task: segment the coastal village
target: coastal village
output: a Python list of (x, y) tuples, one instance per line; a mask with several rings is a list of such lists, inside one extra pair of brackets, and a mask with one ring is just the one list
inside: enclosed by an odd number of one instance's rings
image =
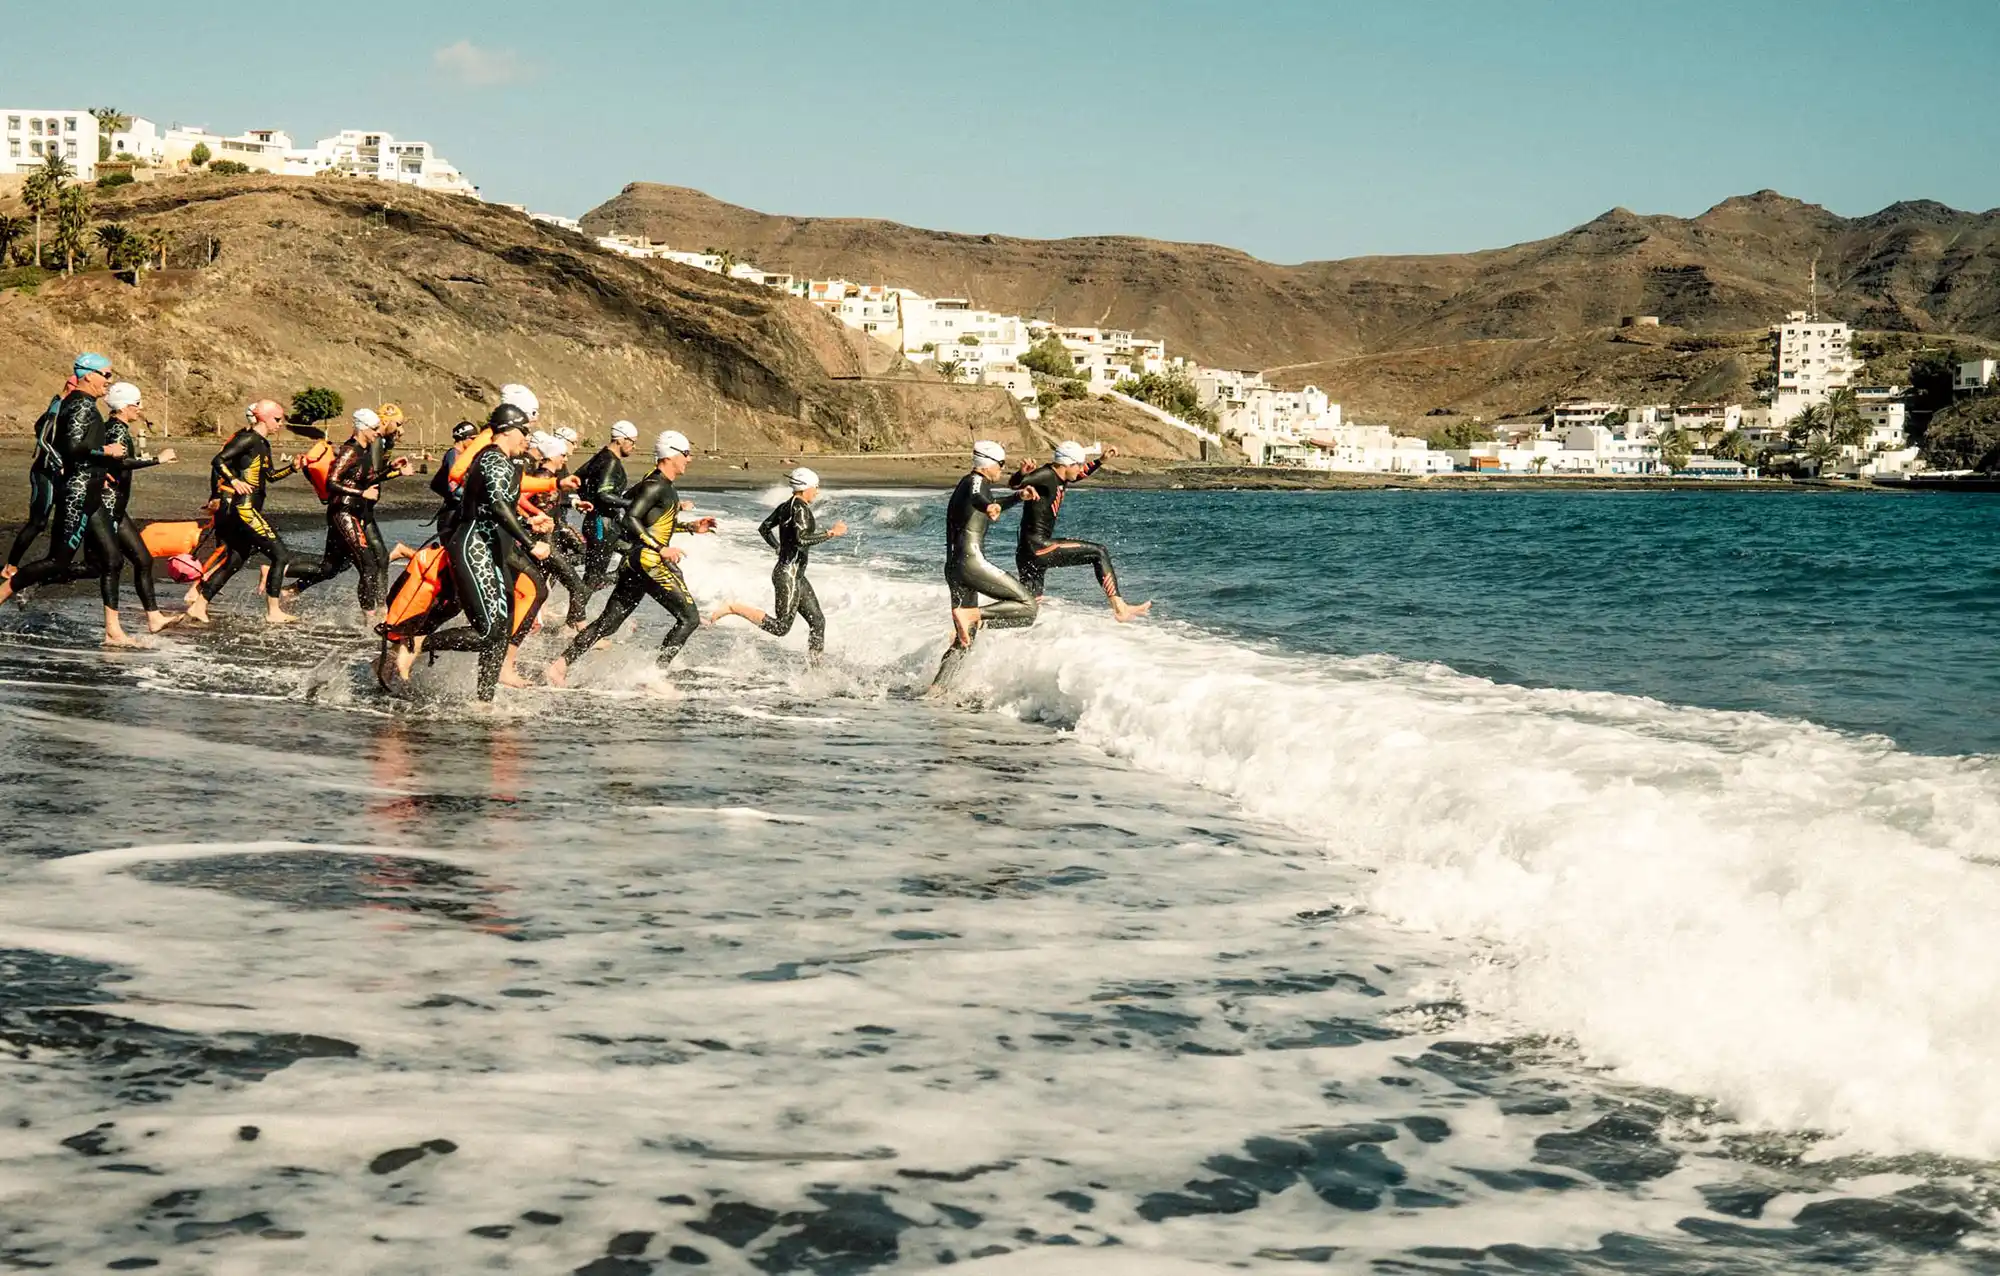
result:
[[(1909, 395), (1903, 386), (1859, 384), (1862, 365), (1849, 324), (1821, 316), (1813, 304), (1770, 325), (1768, 394), (1754, 402), (1630, 403), (1584, 398), (1560, 402), (1528, 418), (1473, 422), (1446, 438), (1421, 438), (1344, 417), (1340, 404), (1314, 386), (1280, 388), (1259, 370), (1210, 367), (1168, 350), (1164, 340), (1122, 329), (1080, 326), (983, 309), (972, 298), (927, 296), (895, 282), (804, 278), (741, 260), (725, 249), (675, 247), (631, 235), (594, 236), (597, 248), (626, 257), (668, 261), (803, 298), (853, 330), (951, 382), (1004, 388), (1032, 420), (1051, 402), (1090, 396), (1113, 399), (1189, 436), (1205, 460), (1228, 464), (1389, 475), (1677, 476), (1721, 480), (1753, 479), (1774, 466), (1821, 477), (1882, 478), (1921, 470), (1920, 450), (1909, 443)], [(0, 178), (27, 176), (59, 156), (79, 182), (107, 185), (196, 170), (366, 178), (476, 199), (480, 189), (426, 141), (400, 140), (385, 130), (345, 129), (306, 148), (281, 129), (255, 129), (234, 135), (90, 109), (0, 108), (6, 146)], [(1995, 359), (1958, 364), (1951, 389), (1958, 395), (1985, 392), (2000, 376)], [(576, 219), (505, 205), (550, 226), (581, 235)], [(1636, 315), (1622, 321), (1629, 329), (1658, 326), (1657, 316)]]

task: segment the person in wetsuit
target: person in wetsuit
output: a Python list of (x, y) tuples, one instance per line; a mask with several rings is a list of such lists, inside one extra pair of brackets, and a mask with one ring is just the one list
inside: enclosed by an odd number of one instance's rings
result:
[(1051, 568), (1090, 565), (1107, 597), (1115, 619), (1122, 624), (1149, 611), (1151, 602), (1131, 606), (1121, 598), (1109, 551), (1101, 544), (1085, 541), (1055, 539), (1054, 528), (1068, 486), (1094, 474), (1108, 458), (1116, 455), (1116, 448), (1103, 449), (1095, 460), (1080, 444), (1068, 440), (1058, 445), (1049, 464), (1025, 467), (1009, 481), (1015, 489), (1034, 488), (1039, 499), (1022, 507), (1016, 563), (1020, 583), (1039, 600), (1043, 596), (1047, 570)]
[[(958, 483), (948, 504), (945, 576), (949, 590), (954, 635), (932, 684), (934, 690), (948, 686), (973, 644), (979, 627), (1016, 628), (1032, 626), (1038, 614), (1038, 601), (1020, 582), (991, 564), (984, 556), (983, 547), (987, 529), (1006, 509), (1018, 503), (1039, 501), (1039, 492), (1031, 486), (1011, 491), (1000, 485), (1006, 452), (997, 442), (983, 441), (974, 444), (972, 470)], [(980, 603), (981, 595), (1000, 600), (989, 604)]]
[(628, 482), (623, 462), (636, 449), (638, 429), (631, 421), (619, 420), (611, 426), (610, 441), (575, 472), (580, 481), (578, 498), (591, 504), (581, 526), (585, 550), (582, 557), (583, 579), (587, 593), (603, 588), (610, 581), (612, 564), (616, 561), (623, 546), (623, 523), (620, 515)]
[(503, 403), (491, 414), (486, 428), (492, 440), (471, 459), (460, 491), (456, 516), (445, 540), (458, 605), (463, 608), (468, 624), (433, 634), (428, 642), (431, 652), (476, 651), (479, 657), (477, 698), (489, 703), (496, 694), (510, 639), (514, 574), (509, 568), (512, 551), (539, 562), (550, 552), (546, 542), (537, 540), (521, 520), (518, 508), (521, 472), (514, 461), (527, 450), (528, 418), (518, 407)]
[(106, 467), (125, 456), (125, 445), (111, 441), (99, 404), (109, 390), (109, 361), (100, 356), (83, 356), (76, 362), (79, 373), (57, 407), (51, 437), (62, 477), (57, 484), (50, 549), (45, 556), (0, 579), (0, 604), (22, 589), (75, 578), (72, 568), (79, 551), (86, 551), (97, 567), (110, 616), (106, 638), (116, 630), (115, 607), (116, 574), (122, 563), (107, 519), (91, 519), (103, 503)]
[(105, 355), (84, 352), (75, 359), (71, 375), (62, 392), (53, 398), (35, 426), (36, 445), (29, 473), (30, 494), (26, 521), (17, 531), (0, 578), (12, 578), (34, 542), (47, 530), (64, 477), (64, 464), (56, 442), (57, 423), (63, 401), (84, 384), (96, 385), (98, 394), (106, 393), (111, 382), (111, 362)]
[(310, 574), (318, 567), (316, 560), (295, 558), (262, 512), (269, 484), (294, 474), (297, 466), (289, 459), (280, 466), (273, 455), (269, 439), (283, 428), (285, 416), (283, 406), (268, 398), (250, 406), (250, 424), (237, 432), (211, 462), (220, 504), (216, 514), (216, 535), (228, 553), (220, 567), (205, 580), (189, 605), (188, 617), (200, 624), (209, 620), (208, 606), (249, 558), (262, 557), (270, 563), (264, 586), (268, 625), (292, 624), (298, 618), (282, 610), (281, 599), (286, 577)]
[(657, 660), (661, 666), (669, 665), (700, 624), (701, 616), (678, 566), (684, 552), (669, 544), (676, 530), (705, 535), (715, 530), (713, 518), (684, 520), (675, 481), (687, 471), (692, 446), (682, 433), (670, 430), (659, 434), (655, 446), (656, 464), (653, 471), (626, 493), (621, 518), (631, 543), (621, 573), (602, 611), (548, 668), (546, 677), (551, 686), (565, 686), (570, 664), (625, 622), (642, 598), (650, 594), (674, 619), (675, 625), (663, 642)]
[(378, 412), (362, 407), (353, 413), (353, 434), (335, 452), (327, 473), (327, 535), (324, 552), (316, 570), (300, 575), (289, 592), (295, 594), (332, 579), (352, 565), (358, 572), (357, 601), (366, 623), (374, 624), (383, 601), (389, 561), (387, 547), (375, 517), (381, 485), (404, 473), (403, 462), (390, 463), (387, 454), (391, 436)]
[(837, 522), (825, 532), (819, 532), (811, 506), (820, 494), (818, 475), (809, 468), (799, 467), (787, 477), (793, 495), (773, 510), (757, 530), (778, 555), (772, 574), (775, 604), (770, 614), (743, 603), (729, 603), (709, 615), (711, 625), (729, 615), (739, 616), (780, 638), (791, 632), (796, 618), (803, 617), (808, 625), (808, 653), (816, 659), (825, 648), (826, 622), (814, 590), (806, 575), (810, 547), (847, 534), (846, 522)]
[[(130, 517), (128, 509), (135, 470), (178, 462), (174, 449), (164, 449), (156, 456), (143, 456), (135, 445), (131, 428), (145, 424), (139, 389), (130, 383), (120, 382), (110, 387), (103, 402), (111, 411), (106, 431), (111, 442), (122, 447), (123, 455), (109, 461), (105, 468), (106, 494), (103, 505), (92, 517), (105, 519), (110, 526), (110, 538), (123, 562), (131, 566), (134, 589), (146, 617), (149, 632), (156, 634), (185, 618), (184, 613), (165, 614), (158, 606), (153, 576), (154, 558), (143, 539), (137, 518)], [(107, 645), (131, 645), (116, 620), (118, 562), (110, 564), (111, 585), (108, 591), (106, 638)]]

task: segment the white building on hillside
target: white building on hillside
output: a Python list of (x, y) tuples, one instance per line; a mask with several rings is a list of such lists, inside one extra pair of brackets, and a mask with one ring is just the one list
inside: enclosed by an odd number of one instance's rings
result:
[(1857, 366), (1851, 347), (1851, 328), (1840, 321), (1823, 321), (1805, 311), (1790, 312), (1784, 323), (1772, 326), (1777, 376), (1772, 416), (1774, 426), (1784, 427), (1808, 407), (1825, 404), (1829, 391), (1850, 385)]
[(1551, 411), (1550, 432), (1554, 437), (1566, 439), (1576, 427), (1602, 425), (1607, 415), (1628, 410), (1624, 404), (1610, 401), (1576, 400), (1555, 405)]
[(1867, 452), (1897, 451), (1906, 446), (1907, 407), (1901, 386), (1884, 387), (1860, 387), (1855, 390), (1856, 405), (1869, 426), (1869, 438), (1863, 450)]
[(210, 161), (235, 161), (256, 171), (289, 176), (312, 176), (332, 166), (330, 155), (297, 147), (289, 135), (282, 130), (258, 129), (232, 136), (220, 135), (199, 127), (175, 125), (168, 129), (162, 139), (163, 162), (177, 167), (191, 163), (191, 157), (198, 146), (207, 148)]
[(331, 167), (337, 172), (477, 198), (479, 189), (424, 141), (397, 141), (390, 133), (368, 130), (344, 130), (333, 137), (319, 140), (314, 150), (331, 158)]
[(1953, 388), (1955, 392), (1964, 393), (1989, 389), (2000, 374), (2000, 362), (1992, 359), (1983, 359), (1959, 363), (1954, 377)]
[(72, 166), (79, 180), (92, 180), (97, 159), (98, 121), (84, 108), (0, 108), (0, 124), (4, 125), (5, 153), (0, 155), (0, 173), (24, 173), (40, 166), (50, 154), (61, 156)]
[(894, 290), (903, 353), (915, 359), (929, 358), (975, 364), (1012, 363), (1028, 350), (1030, 343), (1027, 326), (1019, 317), (979, 309), (965, 298), (928, 298), (907, 288)]

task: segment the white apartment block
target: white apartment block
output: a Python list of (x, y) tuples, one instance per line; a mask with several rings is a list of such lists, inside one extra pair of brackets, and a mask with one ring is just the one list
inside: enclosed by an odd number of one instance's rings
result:
[(1863, 449), (1866, 453), (1901, 450), (1906, 445), (1907, 406), (1900, 386), (1884, 387), (1860, 387), (1855, 390), (1856, 404), (1869, 429), (1869, 438)]
[(1741, 404), (1682, 404), (1673, 410), (1673, 425), (1685, 431), (1700, 435), (1709, 435), (1733, 432), (1741, 428), (1743, 409)]
[(1625, 404), (1610, 401), (1578, 400), (1555, 405), (1551, 410), (1550, 433), (1556, 437), (1567, 439), (1573, 429), (1584, 426), (1601, 426), (1606, 416), (1619, 411), (1630, 411)]
[(93, 180), (97, 161), (99, 122), (85, 109), (0, 108), (0, 125), (4, 125), (4, 153), (0, 155), (0, 173), (25, 173), (41, 165), (49, 154), (59, 155), (71, 164), (79, 180)]
[(1850, 385), (1857, 366), (1851, 349), (1851, 328), (1843, 322), (1817, 320), (1804, 311), (1790, 312), (1784, 323), (1772, 326), (1778, 379), (1773, 404), (1773, 424), (1783, 427), (1808, 407), (1825, 404), (1829, 391)]
[(2000, 362), (1992, 359), (1983, 359), (1959, 363), (1954, 377), (1953, 388), (1955, 392), (1962, 393), (1985, 390), (1991, 387), (1996, 379), (2000, 377)]
[(979, 363), (1012, 363), (1031, 346), (1028, 327), (1019, 317), (979, 309), (963, 298), (927, 298), (908, 289), (890, 289), (896, 301), (903, 353), (915, 358), (931, 357)]
[(477, 197), (479, 189), (434, 150), (430, 143), (421, 141), (398, 142), (390, 133), (365, 130), (344, 130), (335, 136), (318, 141), (314, 150), (333, 159), (331, 166), (337, 172), (414, 186), (423, 189)]

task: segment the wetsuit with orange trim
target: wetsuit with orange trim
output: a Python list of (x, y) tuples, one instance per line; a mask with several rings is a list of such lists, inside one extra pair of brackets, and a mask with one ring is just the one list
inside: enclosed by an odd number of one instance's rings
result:
[(630, 542), (625, 563), (603, 610), (572, 642), (561, 658), (572, 664), (603, 637), (616, 632), (644, 597), (651, 595), (676, 621), (662, 644), (657, 663), (669, 664), (700, 625), (700, 613), (686, 582), (675, 563), (663, 556), (675, 531), (696, 531), (704, 524), (680, 518), (680, 498), (674, 482), (655, 469), (626, 493), (620, 518)]
[(561, 489), (564, 473), (524, 472), (520, 508), (524, 518), (547, 516), (557, 521), (549, 540), (551, 551), (547, 558), (538, 563), (531, 559), (517, 566), (533, 583), (537, 594), (526, 615), (517, 621), (515, 641), (520, 642), (532, 628), (548, 595), (548, 581), (551, 576), (564, 585), (568, 601), (564, 624), (574, 627), (584, 623), (590, 590), (585, 587), (582, 575), (564, 542), (563, 533), (568, 530), (563, 519), (570, 494)]
[(357, 600), (362, 612), (373, 612), (381, 605), (388, 567), (387, 549), (376, 519), (376, 501), (365, 494), (398, 476), (388, 463), (385, 444), (379, 436), (365, 446), (352, 437), (338, 447), (330, 465), (326, 479), (328, 533), (324, 552), (317, 570), (299, 576), (295, 587), (301, 591), (336, 577), (351, 564), (358, 571)]
[[(216, 535), (228, 552), (221, 566), (200, 586), (202, 596), (212, 601), (251, 557), (264, 557), (271, 563), (265, 591), (269, 598), (281, 597), (286, 576), (310, 573), (318, 566), (316, 559), (295, 559), (262, 511), (269, 483), (291, 476), (296, 466), (276, 464), (269, 441), (253, 427), (246, 426), (237, 432), (214, 459), (212, 469), (218, 481), (216, 493), (221, 503), (216, 516)], [(237, 482), (249, 487), (249, 492), (237, 492)]]
[[(1108, 549), (1099, 543), (1076, 540), (1057, 540), (1054, 535), (1055, 524), (1069, 483), (1056, 474), (1053, 465), (1045, 464), (1034, 469), (1019, 472), (1008, 482), (1016, 491), (1032, 487), (1041, 499), (1023, 504), (1016, 559), (1019, 580), (1037, 599), (1044, 595), (1046, 573), (1050, 568), (1090, 565), (1100, 586), (1110, 595), (1118, 593), (1115, 572)], [(1083, 478), (1095, 473), (1105, 461), (1101, 456), (1088, 461)]]

